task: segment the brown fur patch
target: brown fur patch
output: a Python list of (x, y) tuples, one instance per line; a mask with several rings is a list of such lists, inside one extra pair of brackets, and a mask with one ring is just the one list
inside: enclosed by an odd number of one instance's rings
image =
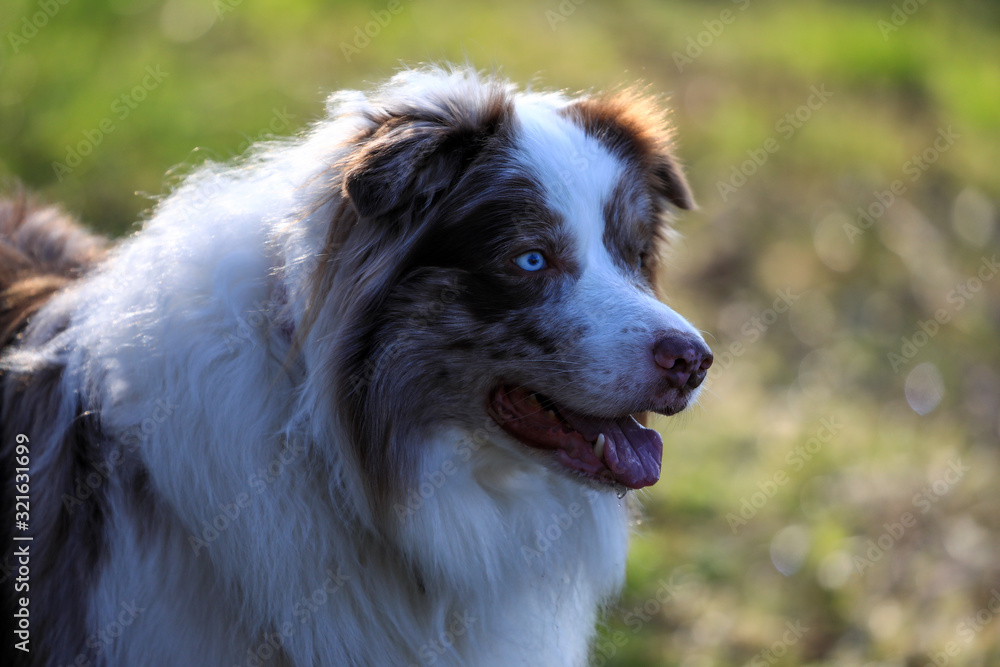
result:
[(22, 193), (16, 193), (14, 197), (0, 200), (0, 347), (8, 345), (31, 317), (51, 296), (104, 256), (106, 245), (105, 239), (92, 235), (56, 207), (37, 205)]
[[(25, 278), (13, 281), (8, 288), (0, 292), (0, 346), (6, 346), (24, 326), (29, 318), (55, 293), (67, 284), (68, 280), (60, 276), (48, 275), (29, 275)], [(0, 257), (0, 262), (5, 258)]]
[(678, 208), (687, 210), (695, 208), (693, 197), (679, 164), (672, 152), (673, 131), (667, 120), (666, 113), (651, 96), (636, 88), (628, 88), (615, 92), (574, 102), (565, 109), (565, 116), (580, 125), (586, 133), (599, 141), (615, 154), (630, 162), (636, 162), (654, 191)]
[(662, 261), (668, 250), (674, 231), (651, 206), (649, 199), (636, 184), (636, 180), (626, 176), (619, 180), (604, 204), (603, 216), (605, 221), (603, 241), (610, 254), (623, 266), (630, 267), (638, 263), (643, 277), (661, 301), (663, 296), (658, 276)]

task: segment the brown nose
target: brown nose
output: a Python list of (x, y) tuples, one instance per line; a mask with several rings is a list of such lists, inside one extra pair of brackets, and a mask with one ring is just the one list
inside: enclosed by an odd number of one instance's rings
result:
[(652, 347), (654, 360), (670, 386), (677, 389), (698, 387), (703, 381), (714, 359), (710, 350), (702, 340), (695, 336), (678, 332), (671, 332), (660, 337)]

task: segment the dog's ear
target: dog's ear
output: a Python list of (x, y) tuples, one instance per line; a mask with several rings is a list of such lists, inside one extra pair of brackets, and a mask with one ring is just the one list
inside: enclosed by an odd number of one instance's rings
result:
[(343, 179), (343, 192), (363, 218), (379, 217), (401, 206), (426, 206), (451, 187), (486, 144), (491, 136), (499, 131), (502, 119), (498, 112), (475, 117), (465, 116), (459, 119), (433, 118), (393, 117), (381, 124), (375, 132), (362, 143), (346, 164)]
[(344, 171), (343, 184), (344, 192), (363, 219), (381, 215), (400, 205), (406, 196), (417, 188), (421, 182), (426, 186), (432, 186), (433, 182), (447, 180), (449, 169), (443, 155), (438, 155), (446, 134), (446, 128), (439, 124), (395, 118), (383, 124), (350, 158)]
[(696, 206), (691, 189), (677, 160), (671, 154), (661, 154), (655, 161), (652, 167), (650, 175), (653, 190), (679, 209), (688, 210), (694, 210)]

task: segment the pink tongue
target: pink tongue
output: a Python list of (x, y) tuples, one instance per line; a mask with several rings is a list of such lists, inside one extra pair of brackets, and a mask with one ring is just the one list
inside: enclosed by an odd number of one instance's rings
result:
[(604, 420), (580, 416), (573, 416), (566, 418), (572, 427), (584, 435), (587, 440), (594, 441), (601, 432), (605, 435), (604, 459), (608, 468), (617, 482), (629, 488), (636, 489), (656, 484), (660, 476), (662, 455), (662, 439), (656, 430), (643, 427), (632, 416), (615, 420)]

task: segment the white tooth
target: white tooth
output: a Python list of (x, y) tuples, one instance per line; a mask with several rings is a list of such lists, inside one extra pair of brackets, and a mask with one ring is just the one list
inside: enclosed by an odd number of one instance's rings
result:
[(594, 444), (593, 450), (595, 455), (598, 459), (603, 459), (603, 455), (605, 446), (605, 437), (602, 432), (597, 438)]
[(554, 420), (558, 418), (557, 417), (554, 411), (550, 409), (546, 411), (546, 413), (550, 418)]

